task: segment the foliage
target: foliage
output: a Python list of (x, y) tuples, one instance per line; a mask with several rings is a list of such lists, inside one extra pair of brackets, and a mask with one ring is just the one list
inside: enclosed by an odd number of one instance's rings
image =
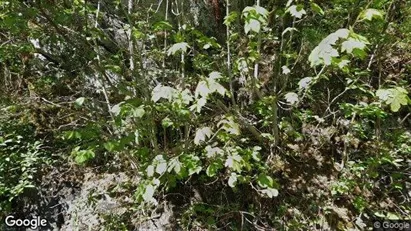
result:
[[(318, 229), (337, 230), (364, 229), (377, 217), (410, 218), (409, 156), (411, 152), (409, 106), (411, 48), (409, 38), (411, 34), (411, 3), (391, 0), (367, 1), (336, 0), (332, 1), (191, 1), (130, 1), (55, 1), (53, 8), (41, 2), (0, 1), (0, 35), (1, 103), (9, 112), (0, 128), (0, 173), (15, 172), (0, 184), (0, 195), (7, 199), (2, 208), (18, 198), (29, 187), (38, 187), (35, 176), (51, 156), (42, 147), (46, 144), (61, 155), (57, 161), (61, 165), (74, 165), (81, 171), (90, 170), (124, 172), (139, 177), (139, 184), (130, 186), (122, 192), (134, 201), (127, 214), (133, 213), (139, 224), (171, 202), (177, 226), (184, 229), (221, 229), (244, 230), (288, 229), (293, 230)], [(109, 215), (106, 228), (125, 218)], [(123, 229), (132, 225), (121, 223)]]

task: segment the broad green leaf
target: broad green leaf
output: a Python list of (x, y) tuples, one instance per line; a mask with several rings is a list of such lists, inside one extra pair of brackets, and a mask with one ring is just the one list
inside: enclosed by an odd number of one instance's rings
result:
[(362, 12), (361, 11), (360, 18), (363, 19), (368, 20), (370, 21), (375, 18), (376, 19), (383, 19), (383, 12), (379, 10), (370, 8), (371, 9), (367, 9)]
[(212, 92), (209, 87), (206, 81), (200, 81), (197, 85), (195, 92), (195, 97), (198, 98), (198, 96), (202, 96), (204, 98), (206, 97)]
[(220, 79), (221, 77), (221, 73), (219, 72), (213, 71), (215, 72), (211, 72), (209, 75), (209, 78), (212, 79)]
[(228, 180), (228, 184), (231, 188), (235, 187), (237, 180), (237, 174), (235, 173), (231, 173), (231, 174)]
[(208, 127), (205, 127), (198, 129), (195, 136), (194, 141), (195, 144), (198, 145), (202, 142), (204, 142), (206, 139), (207, 138), (211, 137), (212, 133), (211, 129)]
[(329, 44), (321, 44), (315, 48), (314, 49), (311, 53), (309, 57), (309, 61), (310, 61), (312, 67), (322, 64), (329, 65), (331, 64), (331, 61), (333, 57), (338, 57), (339, 55), (338, 51), (335, 49)]
[(212, 93), (217, 92), (221, 95), (225, 95), (226, 91), (226, 89), (220, 84), (213, 79), (209, 79), (208, 82), (209, 89)]
[(274, 185), (274, 181), (271, 177), (266, 175), (267, 174), (260, 174), (257, 180), (258, 185), (263, 188), (272, 188)]
[(83, 97), (81, 97), (75, 100), (75, 104), (78, 106), (82, 106), (85, 100), (85, 98)]
[(408, 93), (404, 88), (400, 87), (395, 87), (397, 88), (385, 89), (381, 89), (377, 90), (376, 95), (380, 100), (391, 106), (390, 107), (391, 111), (396, 112), (400, 109), (401, 105), (407, 105), (410, 100), (408, 96)]
[(155, 189), (153, 185), (150, 184), (146, 186), (145, 191), (143, 195), (143, 197), (142, 195), (144, 201), (148, 202), (152, 201), (154, 195)]
[(272, 188), (269, 188), (261, 190), (261, 192), (270, 198), (277, 197), (279, 193), (277, 189)]
[(237, 20), (238, 16), (238, 13), (234, 11), (232, 12), (230, 12), (230, 14), (226, 16), (225, 15), (224, 21), (224, 25), (228, 26), (230, 25)]
[(191, 90), (186, 89), (185, 90), (181, 92), (181, 99), (183, 104), (188, 105), (192, 100), (193, 102), (193, 97), (190, 91)]
[(140, 107), (132, 109), (132, 113), (135, 118), (142, 118), (144, 116), (145, 112), (145, 111), (144, 107), (140, 106)]
[(174, 28), (173, 27), (169, 22), (165, 21), (160, 21), (153, 24), (153, 26), (154, 31), (170, 30)]
[(222, 128), (229, 133), (235, 135), (240, 135), (240, 126), (235, 121), (234, 123), (234, 118), (231, 116), (229, 116), (219, 122), (217, 125), (218, 126), (224, 125), (222, 127)]
[(185, 42), (179, 42), (181, 43), (177, 43), (172, 46), (168, 49), (167, 54), (168, 56), (173, 55), (179, 51), (181, 51), (185, 53), (186, 51), (187, 53), (187, 48), (189, 47), (187, 43)]
[(207, 99), (204, 97), (202, 97), (198, 99), (190, 108), (191, 111), (197, 111), (197, 113), (200, 113), (202, 108), (203, 107), (204, 107), (207, 102)]
[(303, 17), (302, 16), (306, 14), (306, 12), (302, 6), (303, 5), (293, 5), (289, 7), (287, 11), (294, 17), (299, 18), (299, 19)]
[(387, 212), (387, 214), (386, 219), (391, 220), (400, 220), (401, 218), (401, 217), (393, 213), (389, 212)]
[(258, 14), (266, 18), (268, 17), (269, 12), (264, 8), (260, 6), (255, 6), (255, 9)]
[(167, 170), (167, 163), (163, 156), (161, 155), (157, 155), (154, 159), (154, 163), (156, 166), (156, 167), (155, 171), (159, 174), (161, 175), (162, 174)]
[(223, 152), (223, 150), (217, 147), (212, 147), (209, 145), (208, 144), (205, 148), (207, 158), (212, 158), (218, 155), (218, 154), (222, 154)]
[(224, 166), (229, 168), (235, 171), (240, 172), (242, 167), (241, 162), (242, 164), (243, 160), (242, 157), (235, 153), (227, 157), (226, 161), (225, 162)]
[(153, 89), (152, 94), (152, 101), (156, 102), (163, 98), (169, 100), (167, 101), (171, 101), (176, 92), (176, 91), (174, 88), (166, 86), (163, 86), (160, 84)]
[(355, 49), (359, 49), (363, 50), (366, 46), (366, 44), (364, 42), (357, 40), (353, 38), (348, 38), (348, 40), (344, 41), (341, 46), (342, 50), (342, 52), (346, 51), (348, 53), (353, 53), (351, 52)]
[(206, 172), (207, 176), (212, 177), (216, 175), (218, 171), (219, 170), (223, 167), (221, 163), (217, 161), (215, 162), (213, 162), (207, 167)]
[(75, 161), (79, 164), (82, 164), (95, 157), (95, 155), (94, 151), (89, 149), (90, 150), (81, 150), (75, 149), (74, 152), (75, 157)]
[(286, 94), (285, 97), (286, 101), (290, 104), (293, 105), (299, 102), (299, 99), (297, 94), (293, 92), (290, 92)]
[(345, 68), (350, 62), (349, 60), (343, 59), (339, 62), (338, 63), (338, 67), (341, 69)]
[(104, 142), (104, 147), (107, 151), (111, 152), (114, 151), (114, 150), (116, 146), (114, 142), (106, 142), (105, 144)]
[(121, 105), (124, 103), (122, 102), (120, 103), (115, 105), (111, 108), (111, 112), (116, 116), (118, 116), (120, 114), (121, 110)]
[(258, 20), (254, 19), (251, 19), (245, 23), (244, 29), (246, 34), (247, 34), (251, 31), (253, 31), (257, 33), (259, 32), (261, 28), (261, 24)]
[(311, 77), (306, 77), (302, 79), (301, 79), (298, 84), (299, 85), (299, 89), (303, 89), (307, 88), (312, 81), (313, 78)]
[(147, 168), (146, 172), (148, 177), (152, 177), (154, 174), (154, 166), (153, 165), (149, 165)]
[(157, 164), (156, 169), (156, 173), (160, 174), (160, 175), (164, 173), (167, 169), (167, 163), (165, 162), (161, 162)]
[(174, 123), (167, 117), (163, 119), (162, 122), (162, 126), (166, 128), (172, 126)]
[(288, 32), (294, 31), (298, 31), (296, 28), (292, 27), (288, 27), (282, 32), (282, 36), (283, 36)]
[(291, 72), (289, 68), (286, 66), (282, 66), (282, 73), (285, 75), (289, 74)]
[(327, 36), (326, 38), (322, 40), (318, 46), (314, 48), (314, 49), (309, 56), (309, 60), (311, 64), (312, 67), (322, 64), (329, 65), (332, 63), (332, 59), (339, 56), (339, 54), (337, 50), (333, 47), (339, 39), (347, 39), (350, 33), (348, 29), (342, 28), (344, 29), (340, 29), (333, 33)]
[(181, 162), (177, 159), (179, 158), (176, 158), (172, 159), (169, 163), (168, 172), (170, 172), (174, 170), (174, 171), (176, 174), (180, 174), (181, 170)]
[(323, 15), (324, 15), (324, 12), (322, 8), (317, 4), (313, 2), (311, 2), (310, 5), (313, 11), (318, 14)]

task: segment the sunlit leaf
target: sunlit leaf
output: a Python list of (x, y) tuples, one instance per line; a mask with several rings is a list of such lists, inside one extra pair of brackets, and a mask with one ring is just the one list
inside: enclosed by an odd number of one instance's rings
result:
[(317, 4), (313, 2), (310, 3), (310, 4), (313, 11), (318, 14), (323, 15), (324, 15), (324, 12), (322, 8)]
[(244, 29), (246, 34), (247, 34), (251, 31), (253, 31), (257, 33), (259, 32), (261, 28), (261, 24), (258, 20), (254, 19), (251, 19), (245, 23)]
[(154, 166), (153, 165), (149, 165), (147, 168), (146, 172), (148, 177), (152, 177), (154, 174)]
[(302, 79), (301, 79), (298, 84), (300, 89), (304, 89), (307, 88), (312, 81), (313, 78), (311, 77), (306, 77)]
[(167, 101), (171, 101), (176, 92), (176, 91), (174, 88), (166, 86), (163, 86), (160, 84), (153, 89), (152, 94), (152, 101), (156, 102), (163, 98), (169, 100)]
[(349, 39), (343, 42), (341, 46), (343, 52), (346, 51), (348, 53), (353, 53), (351, 52), (355, 49), (359, 49), (363, 50), (366, 46), (367, 45), (363, 42), (352, 38), (349, 38)]
[(299, 99), (297, 94), (293, 92), (290, 92), (286, 94), (285, 97), (286, 101), (290, 104), (293, 105), (299, 102)]
[(143, 200), (147, 202), (151, 201), (154, 195), (155, 189), (153, 185), (147, 185), (145, 189), (145, 191), (142, 197), (143, 197)]
[(278, 190), (273, 188), (269, 188), (261, 190), (262, 193), (266, 195), (266, 196), (270, 198), (277, 197), (279, 194)]
[(235, 187), (237, 180), (237, 174), (235, 173), (231, 173), (231, 174), (228, 180), (228, 185), (233, 188), (234, 187)]
[(365, 19), (371, 21), (373, 19), (383, 19), (383, 12), (379, 10), (370, 8), (371, 9), (367, 9), (362, 12), (361, 11), (360, 17), (361, 19)]
[(299, 19), (303, 17), (302, 16), (306, 14), (306, 12), (302, 6), (300, 5), (293, 5), (289, 7), (287, 11), (294, 17), (299, 18)]
[(212, 133), (211, 129), (208, 127), (205, 127), (198, 129), (195, 136), (194, 141), (195, 144), (198, 145), (202, 142), (204, 142), (206, 139), (207, 138), (211, 137)]
[(186, 52), (188, 47), (189, 47), (187, 43), (185, 42), (179, 42), (181, 43), (177, 43), (173, 45), (168, 49), (167, 54), (168, 56), (173, 55), (179, 51)]
[(85, 100), (85, 98), (83, 97), (81, 97), (75, 100), (75, 104), (78, 106), (82, 106)]
[(290, 73), (291, 72), (289, 68), (286, 66), (282, 66), (282, 73), (286, 75)]
[(377, 90), (376, 95), (380, 100), (391, 106), (390, 107), (391, 111), (396, 112), (401, 108), (401, 105), (407, 105), (410, 100), (408, 96), (408, 93), (404, 88), (400, 87), (395, 87), (397, 88), (385, 89), (381, 89)]

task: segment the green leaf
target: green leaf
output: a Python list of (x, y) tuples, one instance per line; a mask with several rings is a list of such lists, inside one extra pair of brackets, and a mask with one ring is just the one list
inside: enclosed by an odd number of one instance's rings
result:
[(310, 5), (313, 11), (318, 14), (323, 15), (324, 15), (324, 12), (322, 8), (317, 4), (313, 2), (311, 2)]
[[(95, 155), (94, 151), (89, 149), (90, 150), (82, 150), (74, 149), (72, 153), (73, 154), (75, 155), (75, 161), (79, 164), (83, 164), (89, 160), (94, 158), (95, 156)], [(79, 148), (78, 146), (77, 148)]]
[(163, 86), (160, 84), (153, 89), (152, 94), (152, 101), (156, 102), (163, 98), (169, 100), (167, 101), (171, 101), (176, 93), (176, 91), (174, 88), (166, 86)]
[(269, 188), (261, 190), (262, 193), (266, 195), (266, 196), (270, 198), (277, 197), (279, 193), (277, 189), (272, 188)]
[(309, 60), (311, 64), (312, 67), (322, 64), (329, 65), (332, 63), (332, 59), (339, 56), (339, 54), (337, 50), (333, 47), (339, 39), (345, 39), (349, 37), (350, 32), (348, 29), (342, 28), (344, 29), (340, 29), (333, 33), (329, 35), (324, 39), (322, 40), (318, 46), (314, 48), (314, 49), (309, 56)]
[(115, 147), (116, 149), (116, 144), (113, 142), (106, 142), (105, 144), (104, 142), (104, 147), (107, 151), (111, 152), (114, 151)]
[(293, 105), (299, 102), (299, 99), (297, 94), (293, 92), (290, 92), (286, 94), (285, 97), (286, 101), (290, 104)]
[(167, 169), (167, 163), (165, 162), (160, 162), (162, 163), (158, 163), (156, 167), (156, 173), (160, 174), (160, 175), (164, 173)]
[(289, 74), (291, 72), (289, 68), (286, 66), (282, 66), (282, 73), (285, 75)]
[(162, 122), (162, 126), (166, 128), (172, 126), (173, 126), (174, 123), (167, 117), (163, 119)]
[(346, 51), (348, 53), (353, 53), (351, 52), (355, 49), (365, 50), (364, 49), (366, 46), (367, 45), (363, 42), (353, 38), (349, 38), (349, 39), (343, 42), (341, 46), (343, 52)]
[(385, 89), (381, 89), (377, 90), (376, 95), (380, 100), (391, 106), (390, 107), (391, 111), (396, 112), (400, 109), (401, 105), (408, 105), (409, 100), (408, 93), (404, 88), (400, 87), (395, 87), (397, 88)]
[(264, 17), (268, 17), (269, 11), (264, 8), (260, 6), (255, 6), (255, 9), (258, 14)]
[(240, 135), (240, 126), (235, 121), (234, 123), (234, 118), (231, 116), (229, 116), (227, 117), (219, 122), (218, 122), (217, 126), (219, 126), (223, 125), (222, 128), (229, 133), (235, 135)]
[(235, 173), (231, 173), (231, 174), (228, 180), (228, 184), (231, 188), (235, 187), (237, 180), (237, 174)]
[(82, 106), (85, 100), (85, 98), (83, 97), (81, 97), (75, 100), (75, 104), (78, 106)]
[(207, 138), (211, 137), (212, 133), (211, 129), (208, 127), (205, 127), (198, 129), (195, 136), (194, 141), (195, 144), (198, 145), (202, 142), (204, 142), (206, 139)]
[(263, 188), (272, 188), (274, 185), (274, 181), (271, 177), (266, 175), (267, 174), (260, 174), (257, 180), (258, 185)]
[(200, 81), (197, 85), (195, 92), (195, 96), (197, 99), (199, 95), (200, 96), (204, 98), (206, 97), (212, 92), (209, 87), (206, 81)]
[(298, 33), (298, 30), (296, 28), (292, 27), (288, 27), (282, 32), (282, 36), (283, 36), (288, 32), (297, 31)]
[(225, 16), (224, 20), (224, 24), (227, 26), (231, 25), (232, 23), (236, 21), (238, 17), (238, 13), (234, 11), (232, 12), (230, 12), (230, 14), (226, 16)]
[(363, 19), (368, 20), (370, 21), (375, 18), (376, 19), (383, 19), (383, 12), (379, 10), (370, 8), (371, 9), (367, 9), (362, 12), (361, 11), (360, 18)]
[(257, 33), (259, 32), (261, 28), (261, 24), (258, 20), (254, 19), (252, 19), (248, 20), (245, 24), (244, 29), (246, 34), (247, 34), (251, 31), (253, 31)]
[(111, 108), (111, 112), (116, 116), (118, 116), (120, 114), (121, 110), (121, 104), (123, 104), (123, 102), (120, 103), (115, 105)]
[(301, 19), (299, 18), (303, 18), (301, 17), (306, 14), (306, 12), (303, 7), (302, 5), (294, 5), (290, 6), (287, 10), (292, 16)]
[(185, 53), (186, 51), (187, 53), (187, 50), (188, 46), (189, 48), (188, 43), (184, 42), (179, 42), (181, 43), (177, 43), (172, 46), (168, 49), (167, 54), (168, 56), (173, 55), (179, 51), (181, 51)]
[(149, 165), (146, 170), (147, 175), (148, 177), (152, 177), (154, 174), (154, 166), (153, 165)]
[(181, 170), (181, 162), (177, 159), (179, 158), (176, 158), (172, 159), (169, 163), (168, 172), (171, 172), (173, 169), (176, 174), (180, 174)]
[(165, 161), (162, 155), (158, 155), (154, 158), (154, 162), (156, 165), (156, 170), (155, 168), (156, 173), (160, 174), (160, 175), (164, 173), (167, 169), (167, 164), (166, 159)]
[(216, 156), (218, 154), (223, 154), (223, 150), (217, 147), (212, 147), (209, 145), (205, 147), (206, 154), (207, 158), (212, 158)]
[(218, 170), (219, 170), (224, 166), (221, 163), (221, 162), (216, 161), (212, 163), (207, 167), (206, 172), (207, 176), (212, 177), (213, 177), (217, 174)]
[(145, 191), (143, 195), (143, 197), (142, 195), (144, 201), (148, 202), (152, 201), (154, 195), (155, 189), (156, 188), (152, 185), (150, 184), (146, 186)]
[(311, 77), (306, 77), (302, 79), (301, 79), (298, 84), (299, 85), (299, 89), (303, 89), (307, 88), (312, 81), (314, 79)]
[(160, 21), (153, 24), (153, 26), (154, 31), (170, 30), (174, 28), (173, 27), (169, 22), (165, 21)]
[(223, 96), (225, 95), (226, 91), (226, 89), (220, 84), (213, 79), (211, 79), (208, 81), (209, 89), (212, 93), (216, 92)]
[(135, 118), (142, 118), (144, 116), (145, 112), (144, 106), (140, 106), (140, 107), (133, 109), (132, 108), (132, 113)]
[(240, 156), (236, 153), (235, 153), (231, 155), (227, 157), (227, 158), (224, 165), (225, 166), (235, 171), (240, 172), (242, 167), (242, 164), (241, 164), (243, 161), (242, 157)]

